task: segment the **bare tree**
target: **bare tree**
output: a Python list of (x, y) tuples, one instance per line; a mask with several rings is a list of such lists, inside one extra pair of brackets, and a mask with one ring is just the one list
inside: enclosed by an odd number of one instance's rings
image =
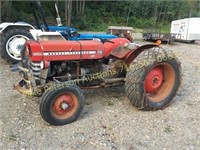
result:
[(192, 13), (194, 12), (197, 2), (198, 1), (188, 1), (189, 5), (188, 3), (189, 7), (189, 9), (188, 16), (189, 18), (192, 17)]
[(132, 8), (133, 2), (129, 2), (131, 3), (127, 3), (129, 4), (128, 11), (126, 18), (126, 25), (128, 25), (129, 21), (130, 13), (132, 12)]
[(65, 0), (65, 18), (67, 22), (66, 21), (67, 26), (70, 26), (71, 25), (71, 21), (72, 9), (72, 0)]
[(76, 3), (76, 7), (77, 15), (79, 16), (83, 16), (85, 8), (85, 0), (77, 0)]

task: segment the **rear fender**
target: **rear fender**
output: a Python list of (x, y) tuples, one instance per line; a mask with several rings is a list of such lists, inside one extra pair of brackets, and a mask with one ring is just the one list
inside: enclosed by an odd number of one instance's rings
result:
[(157, 47), (160, 45), (154, 44), (149, 44), (141, 46), (133, 51), (127, 55), (125, 60), (125, 64), (129, 65), (140, 53), (147, 49), (154, 48), (152, 47)]
[(32, 36), (35, 40), (48, 41), (53, 40), (57, 40), (66, 41), (66, 39), (62, 36), (60, 32), (56, 32), (44, 31), (37, 29), (33, 30), (32, 28), (30, 31), (30, 32)]
[(23, 22), (9, 23), (11, 22), (4, 22), (6, 23), (1, 23), (0, 26), (0, 34), (2, 34), (8, 30), (10, 28), (26, 28), (35, 29), (33, 26), (27, 23)]
[(109, 41), (115, 42), (113, 43), (108, 42), (104, 43), (104, 45), (106, 49), (105, 54), (104, 52), (104, 57), (108, 57), (112, 52), (114, 49), (123, 45), (126, 43), (130, 43), (130, 41), (125, 38), (116, 38)]

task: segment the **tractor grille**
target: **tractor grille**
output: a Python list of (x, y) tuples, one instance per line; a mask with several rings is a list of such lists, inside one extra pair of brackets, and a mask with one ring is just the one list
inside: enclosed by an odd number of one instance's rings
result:
[(41, 71), (40, 62), (31, 62), (31, 68), (33, 72), (34, 78), (35, 76), (36, 84), (40, 79), (40, 73)]

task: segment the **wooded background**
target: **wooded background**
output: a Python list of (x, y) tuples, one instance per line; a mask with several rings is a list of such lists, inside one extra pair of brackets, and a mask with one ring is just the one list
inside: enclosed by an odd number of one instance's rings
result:
[[(134, 28), (138, 28), (155, 27), (159, 28), (163, 31), (168, 32), (170, 28), (170, 24), (172, 20), (181, 19), (191, 17), (200, 17), (200, 1), (188, 0), (179, 0), (175, 1), (161, 0), (148, 0), (116, 1), (102, 1), (68, 0), (63, 1), (58, 1), (58, 6), (63, 25), (73, 26), (79, 30), (96, 31), (106, 31), (108, 26), (112, 25), (123, 26), (130, 26)], [(30, 23), (34, 25), (34, 20), (31, 9), (29, 1), (1, 1), (1, 22), (8, 22), (22, 21)], [(55, 20), (56, 16), (55, 6), (55, 1), (41, 1), (41, 4), (45, 13), (46, 19), (49, 25), (57, 25)]]

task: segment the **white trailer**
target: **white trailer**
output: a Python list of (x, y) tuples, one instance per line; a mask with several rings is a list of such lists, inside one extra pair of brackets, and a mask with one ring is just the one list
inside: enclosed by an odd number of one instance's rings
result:
[(196, 40), (200, 40), (200, 18), (184, 18), (186, 19), (176, 20), (171, 22), (171, 32), (170, 32), (172, 36), (174, 36), (176, 41), (191, 42), (195, 42)]

